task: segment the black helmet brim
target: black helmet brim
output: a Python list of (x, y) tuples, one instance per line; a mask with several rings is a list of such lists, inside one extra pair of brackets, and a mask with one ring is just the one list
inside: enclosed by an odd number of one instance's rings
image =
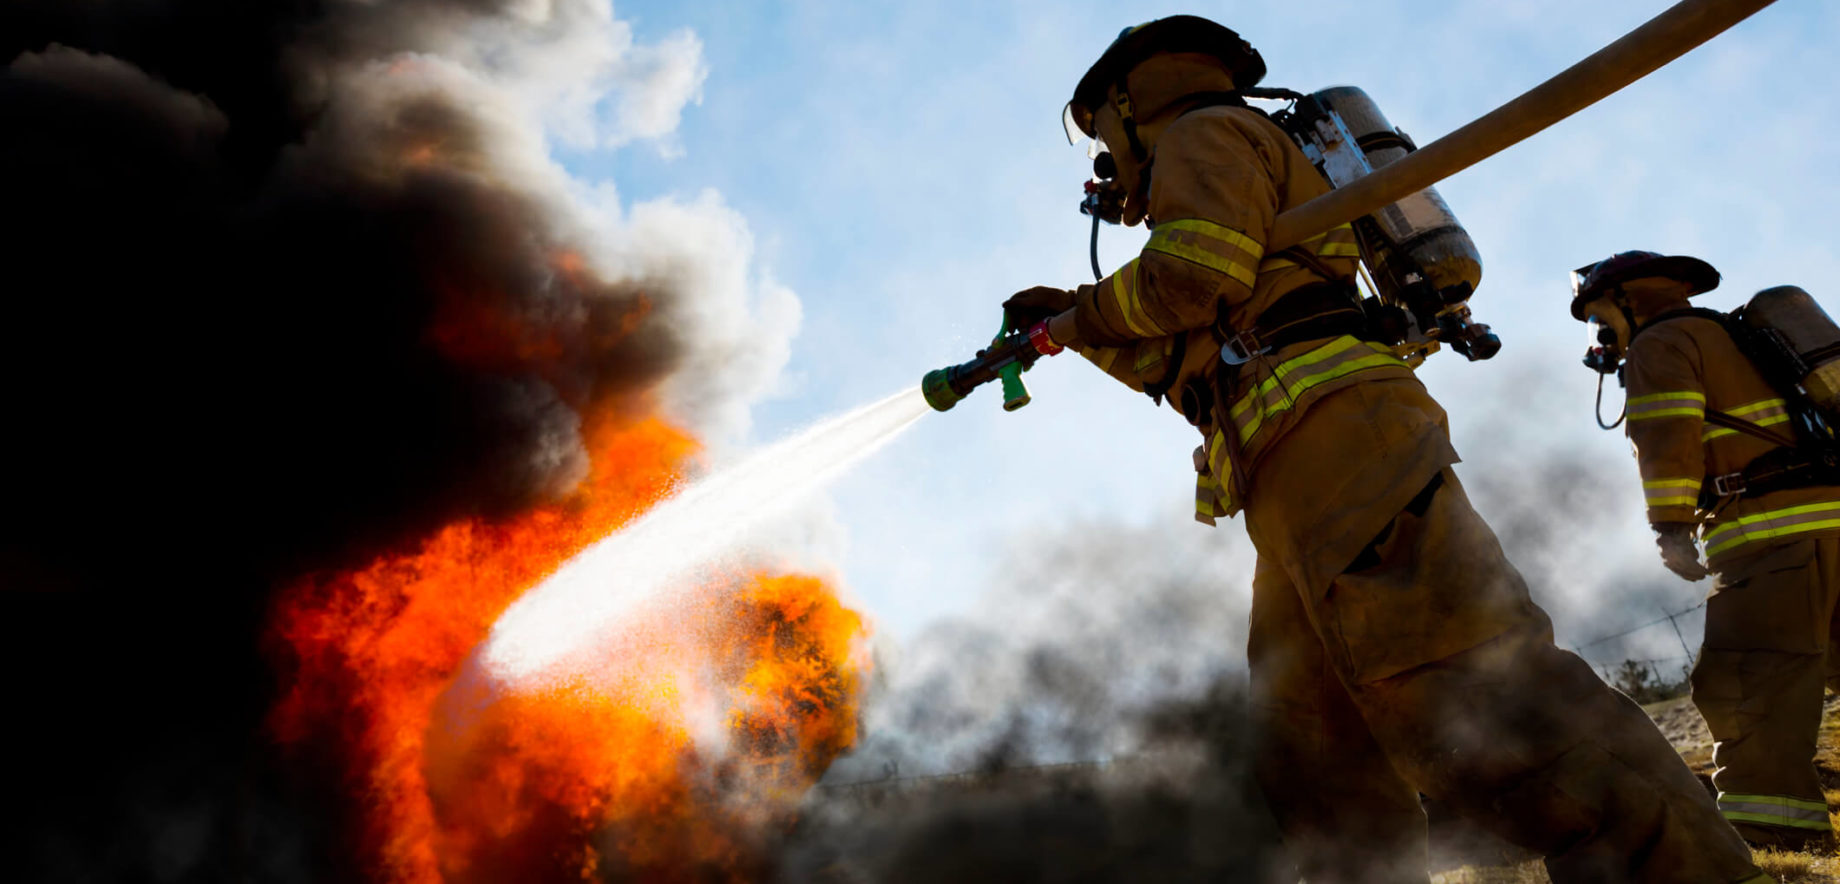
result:
[(1162, 53), (1198, 53), (1210, 55), (1220, 60), (1231, 74), (1236, 89), (1252, 88), (1266, 75), (1266, 65), (1256, 49), (1234, 31), (1205, 18), (1189, 15), (1179, 15), (1155, 20), (1128, 29), (1111, 44), (1080, 80), (1064, 112), (1064, 120), (1070, 131), (1075, 130), (1094, 138), (1093, 113), (1107, 98), (1107, 90), (1147, 58)]
[(1654, 258), (1639, 262), (1592, 280), (1573, 297), (1571, 311), (1576, 320), (1585, 321), (1584, 305), (1602, 296), (1608, 288), (1634, 279), (1653, 277), (1665, 277), (1685, 283), (1692, 288), (1689, 297), (1711, 291), (1718, 287), (1721, 277), (1717, 270), (1707, 262), (1691, 256), (1666, 256), (1658, 255)]

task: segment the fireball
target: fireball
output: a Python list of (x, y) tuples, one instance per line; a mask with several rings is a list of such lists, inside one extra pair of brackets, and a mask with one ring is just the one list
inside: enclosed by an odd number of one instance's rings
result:
[(478, 666), (478, 649), (506, 607), (587, 546), (618, 530), (675, 490), (699, 448), (689, 436), (656, 419), (606, 421), (591, 433), (590, 475), (565, 499), (502, 520), (470, 519), (446, 526), (414, 547), (351, 571), (303, 580), (281, 595), (271, 625), (290, 679), (270, 723), (287, 751), (334, 764), (352, 819), (353, 846), (370, 878), (388, 882), (643, 880), (747, 880), (761, 875), (774, 834), (790, 823), (796, 803), (834, 758), (853, 744), (864, 673), (866, 625), (821, 578), (746, 570), (714, 571), (611, 624), (562, 674), (529, 681), (496, 680)]

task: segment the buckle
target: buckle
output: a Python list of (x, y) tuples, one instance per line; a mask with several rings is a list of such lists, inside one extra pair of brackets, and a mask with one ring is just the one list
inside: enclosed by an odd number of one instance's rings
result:
[(1237, 332), (1223, 343), (1220, 352), (1220, 358), (1223, 363), (1233, 366), (1242, 365), (1257, 357), (1271, 352), (1271, 347), (1260, 342), (1256, 334), (1249, 330)]
[(1738, 496), (1744, 493), (1747, 489), (1742, 472), (1738, 471), (1714, 477), (1712, 483), (1714, 493), (1720, 497)]

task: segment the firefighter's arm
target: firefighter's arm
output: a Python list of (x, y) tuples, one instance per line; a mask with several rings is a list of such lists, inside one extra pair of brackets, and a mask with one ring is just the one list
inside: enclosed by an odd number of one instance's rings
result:
[(1149, 204), (1155, 227), (1141, 254), (1096, 285), (1080, 287), (1075, 298), (1080, 343), (1087, 346), (1120, 347), (1205, 327), (1215, 321), (1222, 297), (1234, 303), (1249, 297), (1278, 202), (1272, 146), (1256, 144), (1247, 132), (1216, 117), (1197, 115), (1177, 120), (1158, 141)]
[(1703, 432), (1706, 398), (1696, 350), (1689, 338), (1663, 326), (1648, 331), (1632, 345), (1626, 364), (1627, 392), (1627, 433), (1635, 453), (1642, 479), (1650, 524), (1697, 522), (1697, 501), (1705, 473)]

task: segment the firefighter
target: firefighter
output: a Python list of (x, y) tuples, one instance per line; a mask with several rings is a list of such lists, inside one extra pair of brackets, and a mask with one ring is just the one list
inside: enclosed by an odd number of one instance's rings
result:
[(1205, 19), (1179, 15), (1125, 30), (1082, 78), (1065, 113), (1071, 129), (1094, 138), (1115, 157), (1122, 221), (1152, 228), (1141, 254), (1095, 286), (1027, 289), (1005, 302), (1014, 323), (1076, 309), (1078, 352), (1132, 388), (1169, 402), (1199, 429), (1197, 517), (1208, 522), (1243, 511), (1258, 555), (1248, 651), (1258, 728), (1257, 777), (1304, 877), (1311, 882), (1427, 882), (1427, 846), (1420, 792), (1447, 802), (1493, 830), (1544, 855), (1553, 881), (1768, 882), (1674, 750), (1637, 706), (1602, 683), (1587, 664), (1553, 645), (1550, 624), (1457, 481), (1444, 413), (1404, 362), (1361, 336), (1366, 326), (1352, 285), (1358, 248), (1347, 225), (1280, 252), (1264, 248), (1275, 216), (1329, 188), (1282, 130), (1234, 94), (1260, 80), (1265, 63), (1236, 33)]
[[(1700, 259), (1629, 250), (1613, 256), (1577, 274), (1572, 315), (1591, 324), (1596, 345), (1586, 362), (1601, 371), (1623, 370), (1627, 387), (1626, 430), (1637, 459), (1652, 528), (1665, 566), (1690, 582), (1714, 574), (1702, 650), (1691, 677), (1693, 699), (1715, 739), (1717, 805), (1745, 839), (1753, 844), (1796, 848), (1831, 844), (1830, 819), (1813, 762), (1822, 712), (1828, 650), (1840, 594), (1840, 490), (1825, 476), (1745, 482), (1745, 466), (1802, 446), (1783, 392), (1775, 390), (1729, 330), (1725, 314), (1690, 308), (1687, 298), (1716, 288), (1720, 274)], [(1704, 540), (1710, 561), (1702, 564), (1695, 538)]]

